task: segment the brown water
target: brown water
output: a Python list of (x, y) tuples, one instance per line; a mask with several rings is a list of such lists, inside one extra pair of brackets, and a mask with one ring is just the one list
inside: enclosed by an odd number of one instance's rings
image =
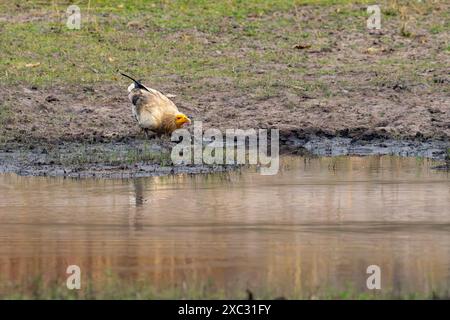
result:
[(279, 175), (262, 176), (252, 170), (209, 175), (161, 177), (130, 180), (87, 180), (0, 175), (0, 282), (19, 285), (39, 274), (43, 279), (66, 278), (65, 269), (70, 264), (80, 265), (84, 276), (101, 282), (107, 272), (118, 275), (123, 279), (145, 279), (158, 289), (193, 285), (209, 281), (226, 291), (251, 289), (256, 293), (266, 289), (274, 295), (291, 295), (306, 296), (333, 289), (342, 290), (350, 286), (360, 292), (366, 292), (366, 267), (373, 264), (382, 267), (382, 291), (429, 293), (433, 290), (448, 290), (450, 286), (450, 180), (448, 172), (433, 170), (431, 161), (384, 156), (380, 157), (347, 157), (310, 159), (285, 157)]

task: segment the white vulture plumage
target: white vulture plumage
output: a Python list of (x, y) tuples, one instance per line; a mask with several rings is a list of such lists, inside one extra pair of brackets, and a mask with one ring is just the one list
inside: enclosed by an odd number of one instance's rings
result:
[(180, 112), (175, 104), (167, 97), (160, 92), (154, 89), (146, 87), (140, 82), (125, 74), (121, 73), (124, 76), (132, 80), (133, 82), (128, 88), (128, 97), (132, 105), (132, 112), (139, 125), (148, 138), (150, 130), (157, 135), (170, 134), (175, 130), (178, 129), (191, 122), (191, 121), (184, 113)]

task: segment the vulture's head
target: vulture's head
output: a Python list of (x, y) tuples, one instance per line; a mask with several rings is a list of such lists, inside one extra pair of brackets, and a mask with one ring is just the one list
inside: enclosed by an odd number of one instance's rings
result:
[(186, 115), (182, 113), (177, 113), (175, 117), (175, 122), (177, 129), (181, 128), (185, 125), (187, 125), (191, 123), (191, 121)]

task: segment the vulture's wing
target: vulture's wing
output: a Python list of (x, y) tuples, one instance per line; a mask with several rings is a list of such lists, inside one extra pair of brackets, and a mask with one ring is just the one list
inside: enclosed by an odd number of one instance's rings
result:
[(139, 89), (132, 89), (128, 96), (133, 105), (135, 105), (138, 112), (145, 109), (146, 110), (154, 112), (161, 112), (165, 113), (167, 112), (174, 113), (178, 112), (176, 105), (168, 98), (164, 95), (158, 91), (147, 87), (147, 90)]
[(154, 117), (161, 118), (165, 114), (171, 114), (179, 112), (176, 105), (167, 97), (158, 91), (145, 86), (139, 81), (123, 73), (119, 73), (122, 75), (132, 80), (133, 82), (128, 88), (129, 96), (128, 94), (129, 99), (135, 107), (136, 111), (138, 115), (142, 112), (150, 112)]
[(138, 89), (133, 89), (129, 94), (129, 99), (132, 103), (134, 105), (139, 108), (140, 107), (151, 104), (154, 98), (151, 92)]

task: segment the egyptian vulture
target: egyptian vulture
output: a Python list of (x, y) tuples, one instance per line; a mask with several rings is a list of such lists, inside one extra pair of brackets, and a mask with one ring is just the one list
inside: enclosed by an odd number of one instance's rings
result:
[(144, 130), (146, 137), (149, 138), (149, 131), (150, 131), (157, 135), (170, 134), (175, 130), (178, 129), (191, 122), (191, 120), (184, 114), (180, 112), (175, 104), (167, 97), (158, 91), (154, 89), (146, 87), (138, 81), (125, 74), (121, 73), (124, 76), (132, 80), (133, 82), (128, 88), (128, 97), (132, 105), (132, 113), (142, 130)]

